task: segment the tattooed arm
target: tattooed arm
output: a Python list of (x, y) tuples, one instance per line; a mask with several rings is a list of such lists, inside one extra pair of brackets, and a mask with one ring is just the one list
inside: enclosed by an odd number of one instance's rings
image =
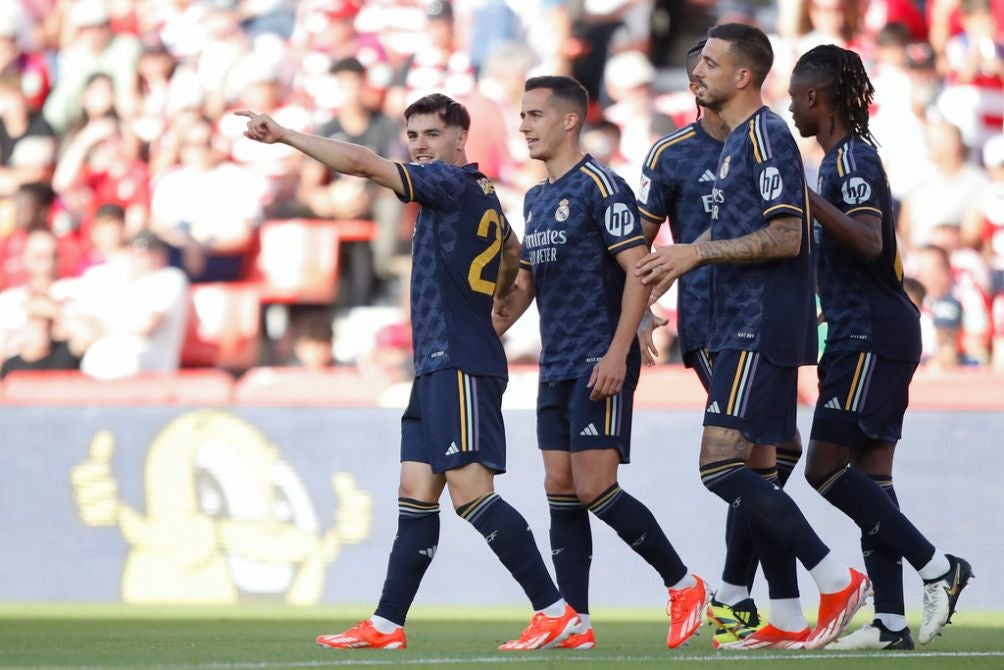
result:
[(762, 263), (797, 256), (801, 248), (802, 220), (796, 217), (778, 217), (771, 220), (767, 227), (739, 238), (720, 240), (709, 240), (703, 234), (695, 244), (668, 245), (657, 249), (641, 260), (636, 266), (636, 275), (641, 277), (643, 284), (654, 283), (653, 293), (660, 295), (679, 277), (700, 266), (717, 263)]

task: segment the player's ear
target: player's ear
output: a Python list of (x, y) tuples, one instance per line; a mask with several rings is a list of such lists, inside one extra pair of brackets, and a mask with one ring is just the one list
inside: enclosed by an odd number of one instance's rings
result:
[(582, 118), (578, 113), (572, 112), (564, 114), (564, 128), (567, 132), (573, 130), (582, 125)]
[(745, 89), (751, 86), (753, 81), (753, 74), (751, 69), (747, 68), (737, 68), (735, 76), (736, 89)]

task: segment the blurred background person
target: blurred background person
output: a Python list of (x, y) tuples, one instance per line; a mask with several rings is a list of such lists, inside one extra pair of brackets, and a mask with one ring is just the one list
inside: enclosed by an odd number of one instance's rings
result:
[(92, 377), (104, 379), (132, 376), (144, 371), (170, 372), (178, 369), (189, 309), (188, 282), (181, 270), (169, 266), (169, 247), (151, 231), (142, 231), (131, 239), (128, 246), (129, 252), (117, 261), (93, 267), (81, 278), (76, 291), (72, 315), (74, 332), (91, 331), (92, 337), (81, 362), (81, 370)]
[(152, 189), (150, 229), (171, 247), (171, 264), (184, 270), (192, 282), (233, 281), (241, 277), (256, 226), (261, 222), (268, 185), (266, 175), (227, 160), (217, 147), (211, 122), (204, 118), (186, 129), (179, 139), (181, 164), (156, 179)]
[(15, 354), (3, 361), (0, 367), (0, 380), (13, 371), (26, 370), (75, 370), (79, 368), (81, 351), (77, 350), (58, 334), (56, 323), (59, 316), (60, 307), (48, 296), (35, 295), (29, 298), (25, 307), (26, 319), (21, 329), (19, 345)]

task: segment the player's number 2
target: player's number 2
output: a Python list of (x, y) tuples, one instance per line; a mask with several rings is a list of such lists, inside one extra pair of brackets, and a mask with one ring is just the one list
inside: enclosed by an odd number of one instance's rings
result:
[(478, 237), (487, 238), (494, 230), (494, 237), (488, 247), (474, 258), (469, 269), (468, 278), (472, 290), (488, 295), (494, 295), (496, 282), (483, 278), (484, 269), (500, 252), (502, 244), (501, 225), (500, 215), (496, 210), (490, 209), (485, 211), (478, 224), (477, 233)]

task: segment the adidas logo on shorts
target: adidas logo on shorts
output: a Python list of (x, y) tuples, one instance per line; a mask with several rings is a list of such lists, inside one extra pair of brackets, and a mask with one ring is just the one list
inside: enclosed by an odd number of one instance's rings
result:
[(714, 401), (706, 408), (706, 413), (719, 414), (721, 413), (721, 411), (717, 402), (718, 401)]
[(824, 406), (829, 409), (840, 410), (842, 409), (841, 403), (837, 397), (833, 397), (827, 402), (826, 402)]
[(597, 436), (599, 435), (598, 431), (593, 423), (588, 424), (581, 432), (580, 430), (580, 435), (585, 436)]
[(460, 451), (455, 442), (451, 442), (450, 447), (446, 450), (445, 455), (452, 455), (458, 453)]

